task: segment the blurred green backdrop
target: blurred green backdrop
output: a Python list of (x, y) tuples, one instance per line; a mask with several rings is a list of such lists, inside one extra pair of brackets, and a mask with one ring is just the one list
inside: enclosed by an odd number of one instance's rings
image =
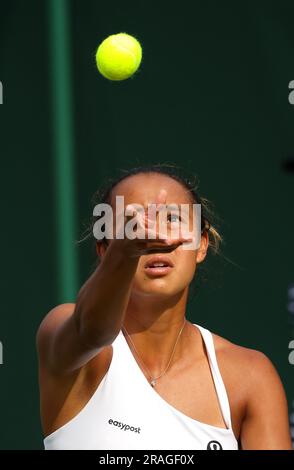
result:
[[(91, 196), (104, 179), (112, 175), (114, 168), (127, 168), (150, 162), (174, 162), (199, 175), (200, 193), (212, 201), (223, 222), (221, 227), (225, 240), (224, 253), (233, 263), (220, 258), (207, 261), (207, 281), (201, 285), (189, 307), (188, 318), (237, 343), (263, 351), (275, 364), (285, 385), (290, 405), (294, 396), (294, 366), (288, 363), (288, 343), (294, 336), (287, 304), (287, 290), (294, 277), (294, 215), (294, 174), (284, 172), (280, 163), (294, 153), (294, 107), (288, 103), (288, 83), (294, 79), (294, 32), (293, 27), (294, 5), (291, 1), (229, 2), (181, 2), (140, 0), (103, 2), (95, 0), (58, 0), (38, 1), (2, 0), (0, 20), (0, 80), (3, 85), (3, 103), (0, 107), (0, 128), (2, 227), (2, 304), (0, 322), (0, 337), (3, 347), (3, 363), (0, 367), (0, 449), (34, 449), (43, 448), (39, 414), (35, 334), (42, 317), (57, 303), (75, 301), (76, 290), (92, 272), (94, 257), (91, 242), (78, 246), (74, 243), (81, 235), (83, 222), (91, 215)], [(135, 78), (119, 83), (108, 82), (96, 72), (94, 57), (97, 46), (107, 35), (123, 31), (132, 34), (142, 42), (143, 62)], [(67, 208), (72, 211), (71, 215), (60, 218)]]

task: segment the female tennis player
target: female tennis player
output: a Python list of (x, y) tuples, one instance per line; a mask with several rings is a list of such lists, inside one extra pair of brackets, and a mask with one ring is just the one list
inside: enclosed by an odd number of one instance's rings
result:
[[(207, 200), (200, 197), (189, 180), (185, 179), (169, 166), (157, 165), (134, 169), (118, 178), (97, 202), (109, 203), (115, 212), (118, 196), (124, 197), (124, 208), (134, 208), (136, 203), (144, 207), (156, 204), (158, 218), (160, 205), (201, 204), (201, 221), (200, 242), (196, 249), (184, 249), (194, 238), (179, 231), (178, 239), (171, 236), (171, 229), (181, 221), (178, 215), (170, 212), (166, 220), (167, 237), (163, 237), (157, 226), (149, 231), (149, 213), (137, 214), (136, 229), (147, 237), (108, 237), (95, 241), (99, 263), (78, 293), (76, 303), (59, 304), (49, 312), (40, 325), (37, 336), (42, 423), (45, 449), (139, 449), (143, 450), (168, 449), (206, 449), (210, 450), (265, 449), (291, 449), (287, 404), (282, 383), (273, 365), (263, 353), (237, 345), (186, 319), (186, 309), (191, 281), (197, 274), (198, 265), (204, 262), (209, 249), (217, 252), (221, 237), (209, 217)], [(124, 228), (131, 219), (124, 217)], [(221, 309), (214, 314), (221, 315)]]

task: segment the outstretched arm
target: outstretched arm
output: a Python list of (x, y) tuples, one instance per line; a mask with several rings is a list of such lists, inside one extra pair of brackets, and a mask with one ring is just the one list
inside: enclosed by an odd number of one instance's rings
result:
[[(190, 238), (181, 236), (176, 239), (162, 237), (158, 230), (148, 230), (148, 219), (144, 217), (137, 217), (138, 227), (147, 235), (145, 239), (136, 238), (131, 240), (127, 239), (114, 239), (109, 242), (108, 247), (103, 250), (100, 244), (101, 263), (81, 288), (77, 297), (76, 304), (65, 304), (55, 307), (45, 318), (39, 328), (37, 336), (37, 346), (41, 365), (55, 374), (67, 374), (79, 369), (93, 358), (104, 347), (111, 344), (120, 331), (129, 299), (133, 280), (140, 256), (146, 254), (164, 251), (172, 251)], [(155, 203), (165, 203), (166, 191), (161, 190)], [(154, 239), (147, 238), (149, 233), (153, 231)]]

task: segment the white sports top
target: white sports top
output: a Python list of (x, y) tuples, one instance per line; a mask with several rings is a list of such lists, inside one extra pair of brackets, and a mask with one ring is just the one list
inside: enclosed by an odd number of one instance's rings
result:
[(108, 450), (179, 450), (183, 449), (196, 450), (218, 450), (225, 449), (238, 450), (238, 444), (232, 429), (229, 402), (223, 381), (218, 367), (212, 335), (210, 331), (198, 325), (194, 324), (200, 331), (204, 341), (215, 386), (220, 406), (227, 428), (222, 428), (203, 423), (189, 417), (173, 407), (161, 397), (149, 383), (136, 361), (121, 330), (112, 344), (113, 348), (112, 360), (109, 368), (93, 395), (81, 411), (67, 423), (49, 435), (44, 440), (44, 445), (47, 450), (77, 449)]

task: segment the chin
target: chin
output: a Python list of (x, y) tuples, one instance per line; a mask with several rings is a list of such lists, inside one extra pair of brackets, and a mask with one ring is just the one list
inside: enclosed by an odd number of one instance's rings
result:
[(137, 285), (139, 284), (133, 286), (133, 292), (137, 295), (149, 297), (151, 296), (164, 298), (168, 298), (177, 295), (185, 290), (185, 286), (174, 286), (169, 282), (161, 279), (157, 279), (152, 281), (152, 283), (146, 283), (143, 285)]

